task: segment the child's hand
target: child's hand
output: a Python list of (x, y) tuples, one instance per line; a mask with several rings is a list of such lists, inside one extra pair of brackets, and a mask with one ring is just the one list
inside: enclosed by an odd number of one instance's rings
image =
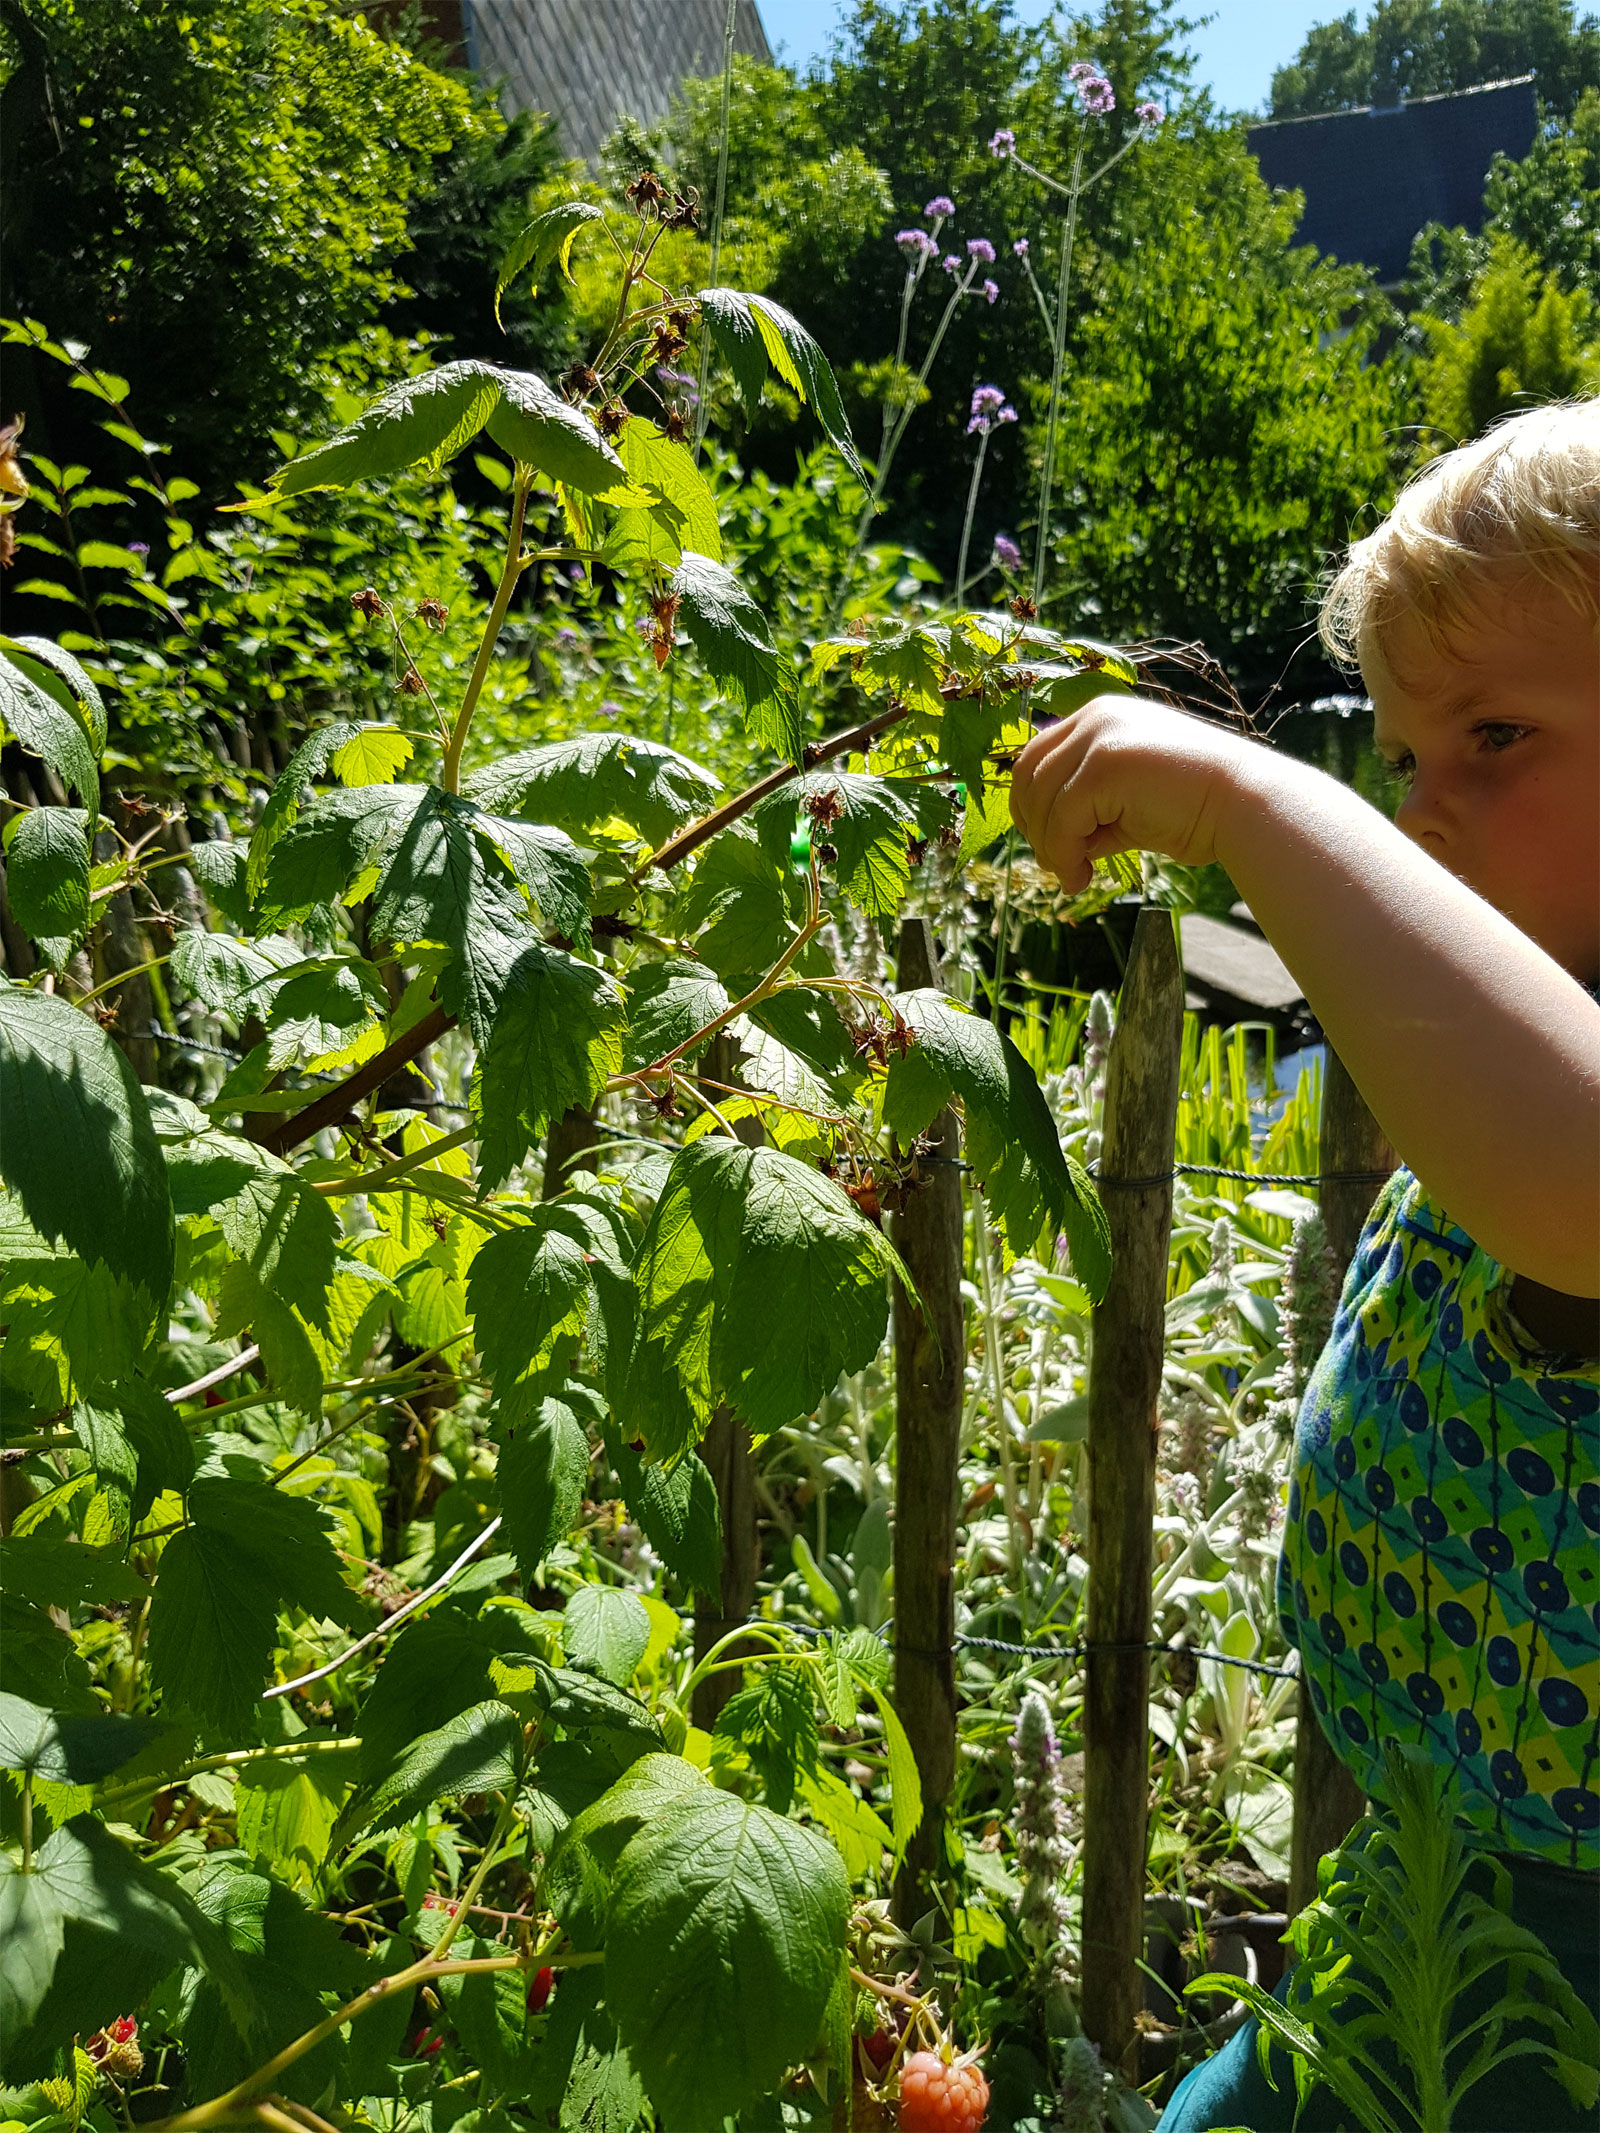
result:
[(1108, 693), (1035, 736), (1018, 759), (1011, 794), (1012, 816), (1042, 861), (1071, 893), (1088, 886), (1094, 861), (1128, 850), (1155, 850), (1186, 866), (1214, 861), (1219, 812), (1250, 761), (1246, 745), (1223, 729), (1149, 701)]

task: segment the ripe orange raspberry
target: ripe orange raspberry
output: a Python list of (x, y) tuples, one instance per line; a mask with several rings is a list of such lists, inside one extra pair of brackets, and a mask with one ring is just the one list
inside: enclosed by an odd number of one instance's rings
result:
[(898, 2124), (901, 2133), (976, 2133), (986, 2118), (989, 2100), (989, 2085), (976, 2063), (958, 2061), (949, 2065), (937, 2054), (923, 2050), (908, 2057), (901, 2072)]

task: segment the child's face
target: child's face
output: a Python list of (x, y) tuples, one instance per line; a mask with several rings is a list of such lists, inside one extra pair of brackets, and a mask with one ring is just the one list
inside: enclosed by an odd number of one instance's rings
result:
[(1375, 708), (1375, 745), (1409, 782), (1395, 821), (1406, 834), (1501, 911), (1584, 984), (1600, 979), (1600, 640), (1594, 620), (1547, 586), (1536, 586), (1519, 598), (1495, 598), (1453, 633), (1449, 651), (1433, 648), (1419, 624), (1405, 616), (1390, 631), (1385, 656), (1374, 653), (1362, 667)]

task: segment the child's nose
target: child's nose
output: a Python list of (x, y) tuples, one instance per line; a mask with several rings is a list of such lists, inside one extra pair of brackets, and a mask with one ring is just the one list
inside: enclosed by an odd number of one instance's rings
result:
[(1407, 836), (1420, 845), (1448, 846), (1451, 823), (1447, 797), (1435, 776), (1418, 769), (1396, 812), (1396, 825)]

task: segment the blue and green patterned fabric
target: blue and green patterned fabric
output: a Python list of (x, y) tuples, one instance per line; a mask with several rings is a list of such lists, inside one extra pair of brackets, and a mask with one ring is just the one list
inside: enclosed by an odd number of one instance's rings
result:
[(1510, 1276), (1435, 1204), (1404, 1167), (1380, 1193), (1348, 1272), (1332, 1335), (1313, 1373), (1300, 1411), (1277, 1598), (1286, 1636), (1299, 1648), (1311, 1698), (1336, 1749), (1366, 1791), (1378, 1791), (1384, 1739), (1418, 1742), (1458, 1773), (1463, 1817), (1501, 1851), (1587, 1869), (1600, 1868), (1600, 1362), (1538, 1350), (1509, 1310)]

